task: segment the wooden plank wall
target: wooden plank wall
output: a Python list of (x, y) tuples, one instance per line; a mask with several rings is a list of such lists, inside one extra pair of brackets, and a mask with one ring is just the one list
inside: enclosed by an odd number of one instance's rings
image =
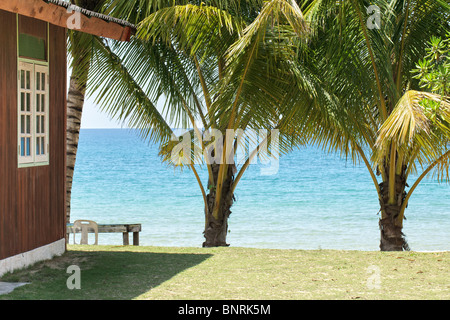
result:
[[(49, 71), (50, 80), (49, 93), (49, 101), (50, 165), (27, 168), (18, 168), (17, 161), (17, 61), (16, 14), (10, 13), (0, 10), (0, 75), (0, 260), (53, 242), (65, 237), (65, 158), (66, 102), (66, 31), (62, 28), (50, 25), (50, 48)], [(27, 18), (20, 22), (25, 25), (24, 30), (42, 30), (43, 22)]]

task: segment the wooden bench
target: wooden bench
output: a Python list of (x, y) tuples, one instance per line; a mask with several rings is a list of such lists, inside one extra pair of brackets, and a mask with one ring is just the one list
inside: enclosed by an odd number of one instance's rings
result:
[[(98, 224), (98, 233), (123, 233), (123, 245), (129, 245), (129, 233), (132, 232), (133, 234), (133, 245), (138, 246), (139, 244), (139, 233), (141, 230), (141, 224)], [(74, 230), (72, 222), (66, 226), (67, 241), (69, 238), (69, 233), (81, 233), (81, 229), (77, 228)], [(89, 233), (95, 233), (95, 229), (88, 227), (87, 229)]]

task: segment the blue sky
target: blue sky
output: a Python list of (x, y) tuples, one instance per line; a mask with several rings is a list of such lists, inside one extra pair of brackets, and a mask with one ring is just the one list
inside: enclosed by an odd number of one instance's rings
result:
[[(95, 104), (95, 96), (86, 99), (83, 107), (81, 126), (82, 129), (104, 129), (125, 128), (129, 128), (124, 124), (119, 121), (111, 118), (107, 113), (100, 110), (100, 107)], [(164, 109), (162, 104), (158, 103), (157, 107), (160, 112)]]
[(110, 119), (110, 117), (105, 113), (100, 111), (100, 107), (96, 106), (92, 99), (87, 99), (84, 104), (82, 117), (81, 128), (84, 129), (88, 129), (99, 128), (103, 129), (108, 128), (122, 128), (122, 125), (118, 121)]

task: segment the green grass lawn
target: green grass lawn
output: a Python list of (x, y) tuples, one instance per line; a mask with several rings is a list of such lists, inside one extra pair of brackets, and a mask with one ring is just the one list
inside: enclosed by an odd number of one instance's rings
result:
[[(8, 295), (1, 295), (0, 299), (90, 299), (114, 299), (127, 300), (131, 299), (248, 300), (268, 299), (273, 300), (346, 299), (435, 299), (446, 300), (450, 298), (449, 252), (430, 253), (410, 252), (377, 252), (326, 250), (278, 250), (239, 248), (198, 248), (126, 246), (88, 246), (70, 245), (64, 255), (3, 276), (0, 281), (17, 282), (30, 282), (30, 284), (18, 288)], [(67, 268), (73, 264), (80, 268), (81, 289), (68, 290), (67, 281), (72, 274), (67, 272)]]

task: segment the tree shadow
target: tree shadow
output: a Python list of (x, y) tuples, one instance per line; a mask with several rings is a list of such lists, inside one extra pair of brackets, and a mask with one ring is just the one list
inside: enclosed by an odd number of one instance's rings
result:
[[(0, 299), (57, 300), (130, 300), (158, 286), (183, 271), (199, 264), (211, 257), (211, 254), (184, 253), (168, 253), (125, 251), (84, 251), (70, 250), (59, 257), (38, 263), (26, 269), (2, 276), (2, 281), (30, 282), (29, 285), (16, 289), (11, 293), (0, 297)], [(69, 289), (67, 283), (75, 285), (77, 280), (74, 272), (67, 272), (69, 266), (75, 266), (79, 268), (79, 281), (80, 289)]]

